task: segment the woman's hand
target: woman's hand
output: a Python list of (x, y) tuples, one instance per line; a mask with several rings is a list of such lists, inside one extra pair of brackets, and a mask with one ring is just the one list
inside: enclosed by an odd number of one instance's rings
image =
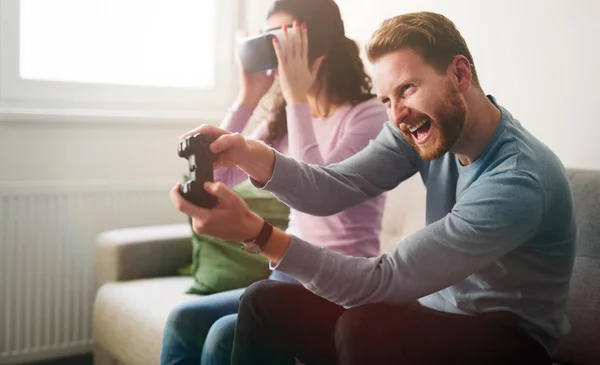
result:
[(321, 64), (326, 56), (321, 56), (316, 59), (310, 69), (308, 63), (308, 46), (307, 30), (305, 24), (298, 26), (298, 22), (294, 21), (293, 28), (289, 31), (285, 25), (283, 28), (283, 41), (280, 43), (277, 38), (273, 38), (273, 43), (278, 61), (278, 74), (283, 96), (288, 104), (306, 102), (308, 92), (315, 81)]
[(254, 110), (264, 95), (268, 92), (274, 81), (274, 72), (258, 72), (250, 73), (246, 71), (238, 54), (237, 61), (239, 73), (239, 87), (240, 89), (238, 99), (238, 103), (243, 105), (252, 110)]
[(200, 234), (208, 235), (226, 240), (239, 241), (245, 241), (256, 237), (260, 231), (263, 223), (262, 219), (254, 213), (250, 211), (243, 199), (236, 194), (224, 184), (219, 182), (215, 183), (207, 182), (204, 187), (206, 191), (214, 195), (218, 198), (218, 203), (216, 207), (212, 209), (205, 209), (194, 205), (183, 198), (179, 192), (180, 184), (176, 184), (170, 192), (170, 196), (173, 203), (177, 209), (192, 218), (192, 228), (195, 233)]

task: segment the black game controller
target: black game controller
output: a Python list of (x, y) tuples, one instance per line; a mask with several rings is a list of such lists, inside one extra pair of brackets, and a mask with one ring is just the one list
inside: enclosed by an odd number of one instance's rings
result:
[(184, 198), (191, 203), (200, 207), (210, 209), (215, 207), (218, 201), (217, 197), (207, 192), (204, 188), (204, 183), (208, 181), (213, 181), (213, 164), (217, 156), (209, 151), (209, 146), (214, 140), (205, 134), (196, 134), (181, 141), (178, 146), (178, 156), (188, 160), (189, 172), (189, 180), (182, 184), (179, 191)]

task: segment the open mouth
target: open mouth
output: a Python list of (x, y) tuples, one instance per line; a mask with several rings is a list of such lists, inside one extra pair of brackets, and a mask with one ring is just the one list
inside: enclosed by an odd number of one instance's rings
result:
[(426, 120), (424, 121), (423, 121), (418, 125), (411, 128), (409, 130), (416, 142), (420, 144), (424, 143), (428, 138), (430, 134), (431, 125), (431, 121), (430, 120)]

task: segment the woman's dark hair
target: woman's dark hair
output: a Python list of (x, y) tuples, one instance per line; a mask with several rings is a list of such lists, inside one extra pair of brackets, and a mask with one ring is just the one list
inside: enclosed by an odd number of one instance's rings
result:
[[(354, 105), (373, 98), (371, 78), (367, 74), (359, 54), (359, 48), (354, 41), (346, 37), (344, 27), (339, 8), (334, 0), (276, 0), (268, 12), (267, 18), (278, 13), (286, 13), (297, 19), (300, 24), (305, 22), (307, 29), (309, 49), (308, 57), (310, 66), (319, 56), (325, 55), (327, 56), (321, 65), (317, 78), (320, 82), (322, 89), (317, 92), (326, 92), (328, 99), (337, 104), (348, 103)], [(268, 122), (268, 134), (265, 142), (270, 144), (287, 133), (287, 124), (284, 99), (274, 100), (270, 106), (266, 118)]]

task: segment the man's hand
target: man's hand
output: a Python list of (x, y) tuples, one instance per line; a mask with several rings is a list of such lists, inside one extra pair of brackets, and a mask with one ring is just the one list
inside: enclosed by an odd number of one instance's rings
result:
[(275, 155), (272, 149), (260, 141), (245, 138), (241, 133), (232, 133), (211, 125), (201, 125), (201, 126), (180, 136), (180, 141), (190, 136), (200, 133), (207, 135), (216, 140), (210, 145), (211, 152), (217, 154), (218, 156), (214, 164), (214, 169), (225, 167), (232, 167), (236, 166), (243, 170), (250, 176), (260, 183), (265, 183), (272, 177), (275, 160)]
[[(221, 129), (215, 126), (206, 124), (185, 133), (179, 137), (179, 141), (199, 133), (210, 136), (214, 141), (210, 147), (212, 153), (219, 154), (214, 164), (214, 168), (227, 167), (233, 167), (243, 163), (244, 158), (248, 153), (248, 147), (245, 138), (239, 133), (232, 133), (226, 130)], [(215, 142), (217, 147), (215, 149)]]
[(214, 195), (218, 198), (218, 203), (216, 207), (212, 209), (205, 209), (197, 206), (187, 201), (180, 195), (179, 190), (180, 184), (176, 184), (170, 192), (171, 199), (177, 209), (192, 218), (192, 226), (195, 233), (208, 235), (226, 240), (243, 241), (251, 239), (257, 236), (261, 229), (263, 222), (262, 218), (250, 211), (246, 203), (236, 194), (223, 183), (215, 183), (207, 182), (204, 187), (210, 193)]

